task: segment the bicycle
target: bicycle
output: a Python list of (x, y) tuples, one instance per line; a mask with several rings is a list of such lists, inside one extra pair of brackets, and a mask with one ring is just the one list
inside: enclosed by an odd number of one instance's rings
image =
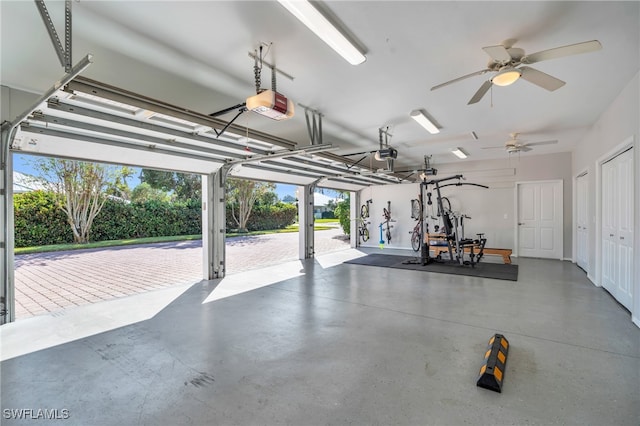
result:
[(411, 215), (412, 219), (416, 219), (417, 221), (412, 231), (408, 232), (411, 234), (411, 243), (412, 249), (416, 252), (420, 251), (422, 243), (422, 220), (421, 222), (422, 211), (421, 204), (419, 199), (411, 199)]
[(359, 217), (355, 219), (357, 223), (358, 237), (364, 242), (368, 241), (370, 236), (369, 231), (367, 225), (371, 223), (364, 220), (366, 219), (362, 217)]
[(364, 204), (361, 206), (360, 213), (360, 217), (364, 219), (369, 218), (369, 211), (370, 213), (369, 207), (369, 203), (370, 205), (372, 203), (372, 199), (368, 199), (370, 200), (366, 200), (366, 204)]
[(383, 216), (385, 220), (379, 225), (380, 227), (381, 234), (380, 245), (384, 244), (382, 237), (382, 226), (386, 224), (385, 237), (386, 235), (387, 244), (390, 244), (392, 238), (391, 233), (391, 229), (393, 226), (389, 223), (393, 221), (391, 218), (390, 201), (388, 201), (388, 208), (383, 208)]

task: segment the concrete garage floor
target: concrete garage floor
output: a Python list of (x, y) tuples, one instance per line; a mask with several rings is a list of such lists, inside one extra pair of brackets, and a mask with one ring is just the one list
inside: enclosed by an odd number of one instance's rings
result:
[[(8, 421), (6, 409), (43, 409), (68, 410), (69, 419), (54, 424), (75, 425), (289, 425), (350, 424), (410, 425), (513, 424), (639, 425), (640, 421), (640, 331), (630, 320), (630, 315), (602, 289), (593, 286), (582, 271), (568, 262), (519, 258), (520, 270), (518, 282), (342, 264), (343, 260), (363, 255), (358, 250), (346, 250), (287, 265), (303, 274), (243, 293), (215, 295), (224, 282), (206, 281), (193, 285), (153, 318), (1, 362), (2, 424), (35, 424), (34, 420)], [(490, 336), (501, 332), (511, 341), (502, 394), (475, 387), (475, 383)], [(31, 338), (25, 328), (23, 338)]]

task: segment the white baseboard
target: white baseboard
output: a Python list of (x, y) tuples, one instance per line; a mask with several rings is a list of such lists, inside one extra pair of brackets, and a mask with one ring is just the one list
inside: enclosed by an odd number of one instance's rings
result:
[(640, 318), (636, 317), (637, 316), (632, 315), (632, 321), (636, 326), (640, 328)]
[(596, 281), (595, 277), (594, 277), (588, 273), (587, 276), (587, 277), (595, 286), (600, 287), (600, 286)]

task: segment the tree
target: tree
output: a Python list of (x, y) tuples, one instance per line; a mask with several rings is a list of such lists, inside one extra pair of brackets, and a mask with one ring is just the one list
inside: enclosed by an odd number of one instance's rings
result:
[(227, 193), (228, 205), (231, 209), (231, 213), (234, 220), (238, 226), (239, 232), (247, 232), (246, 224), (251, 214), (254, 205), (257, 199), (265, 196), (266, 193), (271, 192), (275, 189), (275, 184), (244, 179), (227, 178)]
[(298, 200), (296, 198), (288, 194), (282, 198), (282, 202), (287, 203), (294, 203)]
[(124, 176), (129, 171), (122, 167), (108, 166), (96, 163), (50, 158), (40, 158), (34, 161), (34, 165), (48, 181), (52, 183), (55, 192), (59, 194), (58, 201), (58, 207), (65, 213), (76, 243), (85, 243), (89, 241), (90, 231), (94, 220), (104, 205), (108, 191), (115, 191), (116, 182), (124, 182)]
[(108, 194), (121, 198), (125, 200), (131, 200), (132, 192), (126, 180), (134, 175), (135, 170), (130, 167), (124, 166), (120, 168), (120, 173), (117, 174), (114, 179), (113, 185), (108, 188), (107, 191)]
[(147, 182), (143, 182), (135, 187), (131, 194), (131, 202), (143, 202), (153, 200), (165, 202), (171, 201), (171, 195), (165, 191), (157, 188), (152, 188)]
[(343, 231), (346, 235), (350, 235), (350, 227), (351, 223), (350, 216), (350, 198), (347, 192), (347, 198), (342, 200), (338, 202), (336, 207), (334, 213), (338, 218)]
[(201, 176), (197, 174), (182, 173), (167, 171), (162, 171), (147, 169), (142, 169), (140, 178), (141, 182), (145, 182), (149, 184), (151, 188), (159, 189), (165, 192), (173, 192), (178, 200), (185, 201), (191, 199), (201, 199)]

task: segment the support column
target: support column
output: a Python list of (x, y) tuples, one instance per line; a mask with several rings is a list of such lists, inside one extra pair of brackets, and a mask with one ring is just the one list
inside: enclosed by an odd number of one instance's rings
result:
[(0, 325), (15, 321), (15, 299), (14, 262), (13, 187), (13, 172), (12, 155), (9, 148), (12, 140), (12, 130), (10, 125), (3, 125), (1, 133), (0, 152), (0, 224), (1, 229), (0, 233), (0, 252), (1, 256), (0, 263)]
[(313, 213), (314, 205), (314, 196), (315, 184), (306, 185), (298, 187), (298, 206), (299, 228), (299, 259), (306, 259), (313, 258), (314, 254), (314, 217)]
[(225, 165), (216, 172), (216, 173), (202, 176), (202, 195), (203, 203), (202, 210), (203, 264), (203, 278), (208, 280), (222, 278), (226, 275), (226, 267), (225, 248), (226, 240), (225, 236), (226, 230), (226, 205), (225, 200), (226, 180), (229, 170)]
[(350, 247), (355, 248), (360, 246), (360, 241), (358, 233), (358, 228), (360, 224), (356, 218), (358, 218), (360, 213), (359, 205), (361, 205), (360, 200), (360, 196), (361, 190), (356, 192), (351, 192), (350, 199), (350, 225), (351, 223), (350, 232)]

